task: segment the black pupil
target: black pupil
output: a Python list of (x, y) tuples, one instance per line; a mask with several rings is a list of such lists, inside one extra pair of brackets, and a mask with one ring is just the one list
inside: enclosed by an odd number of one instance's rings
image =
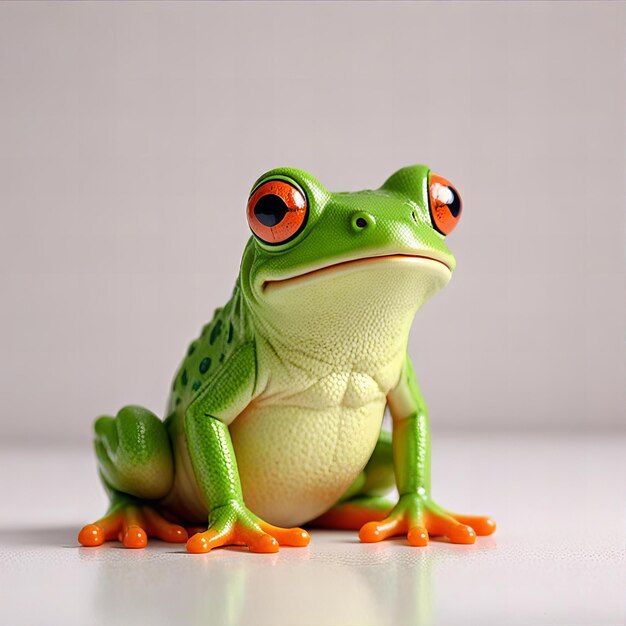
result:
[(272, 194), (268, 194), (261, 197), (257, 202), (254, 208), (254, 213), (259, 222), (266, 227), (271, 227), (275, 226), (281, 222), (288, 211), (288, 209), (283, 199), (276, 195)]
[(451, 202), (447, 203), (447, 205), (453, 217), (457, 218), (461, 210), (461, 203), (460, 198), (456, 191), (453, 187), (449, 186), (448, 188), (452, 194), (452, 198)]

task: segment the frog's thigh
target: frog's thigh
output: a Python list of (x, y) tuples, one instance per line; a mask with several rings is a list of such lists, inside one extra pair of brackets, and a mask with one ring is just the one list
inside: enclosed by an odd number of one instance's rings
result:
[(109, 417), (100, 417), (95, 424), (95, 445), (100, 472), (106, 485), (118, 491), (145, 499), (156, 499), (165, 496), (172, 487), (174, 473), (170, 441), (164, 424), (158, 417), (148, 410), (138, 406), (127, 406), (120, 410), (115, 418)]

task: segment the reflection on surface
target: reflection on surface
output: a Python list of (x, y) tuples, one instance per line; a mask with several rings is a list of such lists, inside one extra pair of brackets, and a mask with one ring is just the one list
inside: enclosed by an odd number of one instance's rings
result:
[[(493, 514), (501, 526), (496, 536), (479, 538), (474, 546), (457, 546), (433, 541), (426, 549), (412, 549), (401, 540), (363, 546), (352, 532), (314, 531), (308, 549), (283, 549), (275, 555), (256, 555), (236, 550), (219, 550), (207, 555), (187, 555), (180, 547), (154, 542), (144, 551), (125, 550), (113, 544), (94, 549), (78, 548), (75, 535), (86, 519), (99, 513), (103, 507), (93, 473), (77, 470), (92, 461), (86, 452), (64, 465), (60, 454), (24, 453), (0, 448), (0, 478), (5, 506), (0, 506), (0, 625), (27, 626), (38, 624), (140, 626), (230, 624), (395, 624), (399, 625), (479, 623), (483, 626), (507, 624), (626, 624), (624, 506), (616, 491), (616, 477), (626, 475), (625, 438), (615, 435), (594, 437), (559, 437), (559, 445), (544, 437), (489, 437), (445, 439), (438, 446), (437, 462), (443, 467), (457, 467), (462, 457), (468, 460), (462, 472), (443, 473), (441, 491), (461, 509), (483, 510), (482, 503), (494, 501)], [(529, 501), (542, 515), (528, 516)], [(593, 485), (580, 498), (580, 485)], [(35, 529), (24, 528), (28, 522), (46, 526)]]
[(277, 554), (265, 555), (249, 553), (246, 549), (218, 549), (207, 555), (190, 555), (169, 545), (155, 542), (146, 550), (132, 551), (110, 546), (95, 549), (77, 548), (81, 561), (98, 566), (93, 592), (94, 612), (106, 623), (148, 622), (152, 624), (186, 623), (235, 625), (242, 624), (429, 624), (433, 622), (433, 593), (437, 591), (434, 576), (439, 561), (454, 558), (470, 551), (483, 550), (489, 546), (455, 546), (433, 542), (428, 549), (413, 548), (400, 540), (366, 545), (358, 543), (353, 533), (315, 531), (311, 546), (303, 549), (284, 548)]
[(443, 604), (448, 606), (459, 591), (458, 585), (449, 585), (450, 569), (459, 574), (472, 568), (470, 562), (477, 558), (482, 562), (496, 542), (491, 538), (485, 538), (472, 547), (433, 542), (425, 549), (411, 547), (400, 539), (374, 544), (361, 544), (353, 532), (313, 531), (311, 546), (301, 549), (284, 548), (277, 554), (253, 554), (242, 548), (218, 549), (207, 555), (190, 555), (180, 546), (153, 541), (145, 550), (128, 550), (113, 542), (95, 549), (78, 547), (75, 538), (77, 526), (42, 529), (7, 529), (0, 531), (0, 543), (12, 547), (1, 554), (4, 572), (0, 571), (0, 585), (24, 618), (35, 609), (30, 591), (37, 589), (38, 596), (56, 599), (71, 624), (217, 624), (221, 625), (258, 624), (286, 625), (303, 624), (405, 624), (426, 625), (438, 621)]

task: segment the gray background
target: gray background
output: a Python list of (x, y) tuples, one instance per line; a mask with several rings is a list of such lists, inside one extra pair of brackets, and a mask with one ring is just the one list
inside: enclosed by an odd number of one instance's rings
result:
[(433, 428), (618, 428), (625, 423), (624, 284), (624, 3), (469, 3), (178, 4), (0, 4), (0, 251), (1, 441), (88, 441), (93, 418), (128, 403), (144, 404), (161, 415), (172, 375), (186, 346), (213, 311), (229, 297), (248, 232), (243, 211), (250, 186), (260, 173), (279, 164), (311, 170), (330, 190), (371, 189), (403, 165), (422, 161), (457, 184), (464, 198), (466, 213), (448, 242), (459, 264), (451, 285), (419, 312), (411, 339), (411, 353), (430, 408)]

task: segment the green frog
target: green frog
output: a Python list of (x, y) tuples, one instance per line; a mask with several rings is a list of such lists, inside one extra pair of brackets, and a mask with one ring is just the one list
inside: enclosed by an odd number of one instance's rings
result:
[[(164, 422), (144, 407), (126, 406), (113, 416), (101, 416), (95, 423), (95, 447), (101, 480), (111, 499), (106, 516), (81, 530), (78, 539), (83, 546), (96, 546), (117, 538), (128, 548), (145, 548), (149, 537), (186, 544), (188, 552), (203, 553), (224, 545), (246, 545), (251, 552), (276, 552), (280, 546), (307, 546), (310, 534), (300, 526), (355, 529), (364, 543), (404, 534), (411, 546), (427, 546), (430, 536), (443, 536), (453, 543), (469, 544), (496, 529), (489, 517), (461, 515), (440, 507), (431, 497), (429, 425), (426, 406), (407, 353), (409, 332), (417, 310), (449, 281), (456, 264), (445, 239), (459, 221), (463, 203), (454, 185), (422, 164), (397, 170), (379, 189), (354, 192), (330, 192), (308, 172), (292, 168), (274, 169), (261, 176), (253, 186), (246, 208), (250, 234), (232, 296), (189, 346), (175, 377)], [(391, 415), (392, 433), (381, 429), (386, 407)], [(399, 497), (395, 504), (384, 496), (396, 486)]]

